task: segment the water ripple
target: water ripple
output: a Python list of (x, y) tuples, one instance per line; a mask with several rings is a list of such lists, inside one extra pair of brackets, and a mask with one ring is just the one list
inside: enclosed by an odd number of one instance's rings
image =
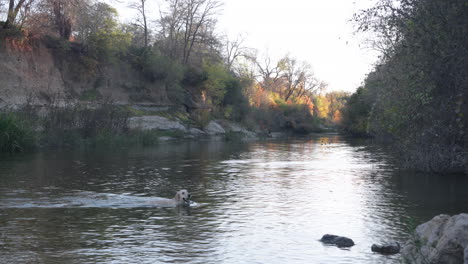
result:
[[(345, 140), (336, 135), (298, 140), (233, 143), (219, 142), (188, 142), (180, 144), (165, 144), (153, 149), (131, 149), (122, 151), (66, 152), (39, 153), (24, 157), (1, 159), (0, 167), (0, 263), (242, 263), (399, 263), (398, 256), (382, 256), (370, 252), (370, 244), (388, 241), (403, 242), (407, 237), (408, 221), (422, 221), (440, 213), (457, 213), (468, 210), (468, 180), (464, 177), (439, 179), (430, 176), (394, 171), (386, 154), (370, 145)], [(155, 197), (173, 197), (176, 190), (188, 188), (192, 193), (197, 206), (176, 208), (156, 208), (150, 204)], [(326, 232), (352, 237), (357, 245), (347, 250), (321, 244), (318, 240)]]

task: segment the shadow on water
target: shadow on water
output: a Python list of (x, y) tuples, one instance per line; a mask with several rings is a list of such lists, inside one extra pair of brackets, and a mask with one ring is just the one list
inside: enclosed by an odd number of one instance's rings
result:
[[(18, 156), (5, 156), (0, 159), (0, 263), (272, 263), (399, 263), (398, 256), (380, 256), (370, 252), (370, 244), (391, 240), (402, 242), (406, 240), (409, 220), (419, 223), (441, 213), (455, 214), (468, 211), (468, 179), (464, 175), (440, 176), (407, 172), (395, 170), (385, 152), (365, 142), (344, 139), (336, 134), (309, 138), (252, 142), (228, 142), (218, 141), (170, 143), (153, 148), (131, 149), (96, 149), (85, 151), (48, 151)], [(149, 205), (154, 197), (173, 197), (176, 191), (183, 188), (188, 189), (199, 206), (193, 207), (159, 208)], [(323, 245), (317, 241), (324, 233), (334, 233), (351, 237), (357, 244), (349, 251)]]

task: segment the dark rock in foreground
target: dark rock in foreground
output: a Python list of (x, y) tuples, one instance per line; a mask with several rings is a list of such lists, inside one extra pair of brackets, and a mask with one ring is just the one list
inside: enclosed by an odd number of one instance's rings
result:
[(395, 254), (400, 252), (400, 244), (396, 242), (392, 243), (379, 245), (378, 244), (374, 244), (371, 246), (371, 250), (374, 252), (376, 252), (384, 254)]
[(322, 243), (335, 245), (341, 248), (342, 247), (351, 247), (355, 245), (353, 240), (349, 238), (345, 237), (327, 234), (325, 234), (320, 240)]

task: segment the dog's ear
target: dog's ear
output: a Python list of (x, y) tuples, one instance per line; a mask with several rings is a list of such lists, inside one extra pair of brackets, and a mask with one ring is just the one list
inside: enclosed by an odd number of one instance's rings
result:
[(175, 201), (180, 201), (181, 200), (181, 196), (179, 192), (177, 192), (176, 195), (175, 199), (177, 200)]

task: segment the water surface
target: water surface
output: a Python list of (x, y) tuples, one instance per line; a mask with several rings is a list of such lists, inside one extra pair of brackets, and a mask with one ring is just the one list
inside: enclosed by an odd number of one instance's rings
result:
[[(48, 151), (32, 154), (0, 157), (0, 263), (270, 263), (399, 263), (398, 256), (383, 256), (370, 252), (370, 244), (388, 241), (404, 242), (413, 223), (421, 223), (440, 213), (456, 214), (468, 211), (468, 178), (462, 175), (449, 175), (441, 176), (406, 172), (395, 169), (388, 155), (365, 142), (357, 142), (333, 135), (300, 139), (251, 142), (223, 142), (219, 141), (168, 143), (153, 148), (68, 151)], [(176, 191), (183, 188), (188, 189), (197, 203), (194, 207), (158, 208), (151, 203), (155, 197), (173, 197)], [(318, 240), (325, 233), (349, 236), (357, 245), (349, 249), (341, 249), (321, 244)]]

